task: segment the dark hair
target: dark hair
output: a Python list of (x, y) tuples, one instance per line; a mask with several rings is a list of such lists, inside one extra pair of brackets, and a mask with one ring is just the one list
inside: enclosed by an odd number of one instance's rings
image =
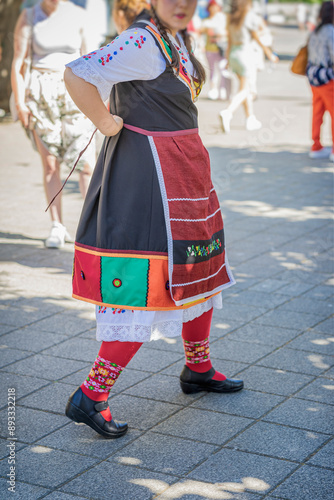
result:
[[(200, 88), (204, 84), (206, 77), (205, 70), (201, 63), (197, 59), (194, 55), (192, 49), (191, 38), (186, 28), (180, 31), (183, 40), (189, 54), (189, 58), (194, 67), (195, 75), (192, 75), (198, 80)], [(170, 41), (167, 34), (167, 27), (163, 25), (161, 21), (158, 17), (153, 5), (151, 5), (151, 11), (152, 17), (155, 23), (160, 34), (164, 40), (167, 44), (171, 51), (172, 56), (172, 60), (170, 66), (177, 69), (177, 73), (179, 73), (180, 65), (180, 61), (179, 54), (175, 47)]]
[(333, 24), (334, 20), (334, 5), (333, 1), (326, 1), (322, 3), (319, 13), (320, 22), (315, 31), (319, 31), (321, 27), (327, 24)]

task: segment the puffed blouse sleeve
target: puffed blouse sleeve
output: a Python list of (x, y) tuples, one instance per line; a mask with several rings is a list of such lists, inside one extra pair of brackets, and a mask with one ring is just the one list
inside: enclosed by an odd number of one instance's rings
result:
[(108, 99), (112, 86), (116, 83), (135, 80), (149, 80), (157, 78), (166, 69), (166, 63), (152, 36), (144, 29), (138, 28), (134, 28), (125, 31), (111, 42), (105, 46), (96, 50), (73, 61), (66, 65), (72, 70), (75, 75), (83, 79), (97, 88), (103, 101)]

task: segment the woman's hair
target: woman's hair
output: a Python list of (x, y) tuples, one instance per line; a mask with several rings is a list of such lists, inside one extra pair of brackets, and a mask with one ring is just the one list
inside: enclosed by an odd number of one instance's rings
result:
[(230, 25), (233, 25), (239, 28), (241, 25), (248, 11), (249, 5), (251, 4), (251, 0), (232, 0), (231, 5), (231, 9), (228, 17), (228, 21)]
[(326, 1), (322, 3), (319, 13), (320, 22), (315, 31), (317, 32), (321, 27), (327, 24), (333, 24), (334, 20), (334, 5), (333, 1)]
[[(186, 28), (180, 31), (182, 37), (185, 45), (189, 54), (189, 58), (194, 68), (195, 73), (193, 76), (198, 80), (200, 88), (204, 84), (206, 77), (204, 68), (194, 55), (192, 47), (191, 38)], [(163, 25), (161, 21), (158, 17), (153, 5), (151, 5), (151, 14), (154, 21), (160, 34), (170, 49), (172, 54), (172, 60), (170, 64), (171, 68), (176, 68), (179, 73), (180, 67), (180, 61), (179, 54), (175, 47), (170, 41), (167, 34), (167, 27)]]
[(141, 11), (145, 9), (149, 9), (150, 7), (147, 0), (114, 0), (113, 6), (114, 10), (119, 11), (119, 10), (123, 11), (127, 22), (131, 25), (135, 20), (135, 19)]

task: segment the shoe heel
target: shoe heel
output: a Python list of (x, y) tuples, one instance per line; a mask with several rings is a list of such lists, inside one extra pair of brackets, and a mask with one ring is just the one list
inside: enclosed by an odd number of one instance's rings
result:
[(180, 381), (180, 385), (182, 390), (185, 394), (190, 394), (199, 392), (203, 390), (200, 386), (196, 384), (192, 384)]
[[(81, 423), (84, 422), (85, 418), (85, 414), (78, 408), (70, 402), (68, 402), (65, 409), (65, 415), (70, 419), (77, 423)], [(80, 417), (80, 413), (82, 413), (81, 419)]]

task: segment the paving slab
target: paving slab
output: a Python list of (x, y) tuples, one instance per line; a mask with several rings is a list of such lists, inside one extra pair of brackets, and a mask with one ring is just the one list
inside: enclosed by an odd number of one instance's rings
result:
[(36, 376), (37, 373), (43, 373), (43, 379), (53, 381), (75, 372), (80, 369), (87, 366), (87, 362), (57, 358), (40, 354), (32, 355), (29, 352), (29, 357), (25, 356), (26, 359), (21, 360), (4, 367), (5, 371), (18, 374), (32, 376)]
[(334, 363), (333, 357), (321, 354), (302, 351), (288, 348), (289, 347), (283, 347), (272, 353), (257, 362), (258, 365), (309, 375), (321, 375), (326, 370), (332, 367)]
[(247, 388), (253, 391), (257, 391), (285, 396), (289, 396), (313, 380), (314, 376), (291, 372), (280, 369), (275, 369), (259, 366), (251, 366), (242, 371), (240, 377), (244, 379)]
[(6, 479), (0, 478), (0, 489), (2, 493), (2, 498), (7, 500), (14, 497), (21, 498), (27, 500), (37, 500), (44, 497), (51, 490), (37, 486), (36, 486), (19, 481), (15, 480), (15, 492), (10, 492), (7, 488), (11, 486), (8, 484)]
[(1, 345), (4, 345), (14, 349), (19, 346), (21, 350), (30, 351), (36, 353), (41, 351), (66, 339), (66, 336), (58, 334), (46, 332), (42, 332), (34, 325), (18, 329), (1, 336)]
[(242, 484), (246, 491), (250, 491), (256, 493), (266, 493), (281, 482), (296, 469), (297, 464), (290, 462), (228, 449), (225, 448), (220, 451), (211, 457), (189, 474), (189, 477), (196, 480), (202, 480), (213, 483), (231, 483)]
[(256, 419), (260, 418), (284, 400), (284, 397), (270, 394), (265, 394), (245, 389), (239, 392), (227, 394), (220, 394), (210, 393), (205, 395), (200, 399), (191, 404), (191, 407), (204, 409)]
[(188, 406), (194, 399), (198, 399), (201, 395), (200, 393), (189, 395), (184, 394), (181, 390), (179, 380), (175, 377), (157, 374), (150, 377), (130, 388), (125, 390), (124, 394), (152, 399), (154, 400), (172, 403), (184, 406)]
[(57, 333), (70, 336), (74, 334), (78, 334), (83, 332), (94, 327), (95, 325), (93, 311), (88, 317), (80, 317), (81, 315), (80, 311), (65, 311), (67, 312), (58, 313), (51, 316), (43, 320), (36, 322), (36, 327), (40, 329), (45, 331)]
[(250, 342), (256, 344), (262, 344), (277, 348), (282, 346), (296, 337), (301, 334), (301, 330), (297, 330), (288, 328), (283, 328), (266, 326), (260, 325), (248, 324), (227, 335), (228, 340), (233, 340), (245, 342)]
[(54, 357), (61, 358), (71, 359), (93, 363), (97, 356), (99, 349), (100, 344), (95, 340), (84, 339), (80, 339), (80, 341), (76, 338), (72, 338), (64, 341), (53, 347), (44, 350), (43, 354)]
[(303, 462), (328, 439), (326, 435), (275, 424), (271, 424), (260, 421), (244, 431), (238, 436), (228, 443), (228, 447), (238, 450), (250, 452), (298, 462)]
[(20, 400), (20, 406), (24, 405), (23, 406), (27, 408), (33, 408), (54, 413), (58, 413), (64, 416), (65, 408), (66, 404), (70, 395), (73, 391), (69, 385), (58, 382), (54, 382), (47, 386), (47, 387), (36, 390), (35, 392), (25, 397)]
[(259, 360), (265, 356), (272, 351), (272, 347), (267, 345), (259, 344), (254, 344), (250, 342), (241, 342), (230, 340), (228, 338), (220, 339), (211, 343), (210, 350), (215, 357), (220, 359), (229, 360), (247, 363), (253, 363)]
[(314, 324), (314, 329), (321, 333), (332, 335), (334, 330), (334, 317), (332, 317), (330, 318), (315, 325)]
[(129, 426), (135, 429), (146, 430), (156, 425), (183, 408), (182, 406), (149, 399), (122, 394), (109, 397), (109, 405), (112, 413), (117, 421), (124, 421), (128, 422)]
[(295, 311), (289, 311), (280, 309), (284, 306), (280, 306), (280, 307), (272, 311), (267, 312), (259, 317), (253, 322), (256, 324), (272, 326), (277, 326), (282, 328), (286, 327), (287, 328), (301, 329), (305, 330), (308, 328), (314, 327), (320, 323), (324, 318), (319, 315), (306, 313)]
[[(186, 475), (197, 465), (219, 449), (219, 447), (206, 443), (196, 442), (195, 447), (193, 441), (178, 437), (164, 435), (152, 432), (148, 432), (140, 437), (117, 453), (108, 460), (115, 461), (121, 464), (138, 466), (158, 472), (180, 476)], [(173, 455), (173, 461), (167, 460)]]
[[(99, 461), (95, 458), (82, 455), (77, 455), (78, 459), (76, 460), (73, 454), (42, 446), (34, 445), (25, 448), (17, 453), (17, 461), (20, 465), (19, 474), (21, 480), (39, 486), (54, 488), (69, 480), (78, 474), (92, 467), (92, 466)], [(41, 474), (41, 463), (43, 468), (43, 474)]]
[(313, 300), (325, 300), (329, 299), (334, 300), (333, 298), (334, 294), (334, 288), (333, 286), (323, 285), (318, 285), (305, 293), (303, 296), (307, 298), (309, 298)]
[(177, 414), (170, 417), (164, 422), (154, 428), (155, 431), (165, 434), (175, 436), (191, 439), (212, 444), (221, 445), (252, 423), (253, 420), (215, 412), (192, 408), (181, 409)]
[(160, 500), (168, 500), (172, 499), (193, 500), (216, 499), (223, 500), (259, 500), (264, 497), (253, 493), (246, 492), (243, 484), (227, 483), (218, 483), (214, 484), (203, 481), (197, 481), (189, 479), (183, 479), (178, 481), (171, 486), (163, 493), (156, 497)]
[(156, 350), (154, 357), (150, 349), (140, 349), (133, 358), (127, 366), (130, 368), (143, 371), (154, 373), (158, 372), (170, 365), (181, 359), (184, 360), (184, 353), (175, 353), (167, 352), (163, 350)]
[(0, 359), (0, 368), (4, 368), (11, 367), (13, 364), (16, 365), (15, 361), (16, 362), (32, 355), (32, 353), (31, 352), (18, 349), (12, 349), (4, 345), (2, 345), (0, 349), (1, 358)]
[(333, 488), (334, 484), (333, 479), (333, 472), (328, 470), (318, 468), (305, 465), (297, 471), (281, 485), (275, 490), (274, 494), (279, 496), (284, 499), (303, 500), (306, 498), (318, 498), (322, 500), (331, 500), (333, 497)]
[(307, 464), (310, 465), (308, 464), (334, 469), (334, 441), (333, 439), (330, 441), (324, 446), (308, 460)]
[(84, 500), (84, 498), (88, 498), (75, 495), (68, 494), (57, 491), (56, 491), (50, 494), (45, 497), (47, 500)]
[[(0, 461), (4, 458), (8, 458), (10, 454), (10, 446), (13, 447), (12, 445), (14, 441), (10, 440), (9, 436), (8, 435), (7, 439), (0, 439)], [(15, 452), (16, 452), (23, 448), (27, 445), (16, 440), (15, 443)]]
[(224, 301), (227, 303), (248, 304), (254, 306), (260, 306), (267, 309), (273, 309), (280, 305), (284, 303), (288, 300), (285, 296), (277, 294), (269, 294), (262, 292), (251, 290), (247, 290), (240, 293), (234, 297), (229, 297)]
[(325, 378), (317, 378), (316, 380), (298, 392), (294, 396), (297, 398), (306, 399), (308, 400), (322, 402), (322, 403), (334, 405), (334, 383)]
[[(54, 414), (23, 407), (16, 406), (16, 436), (19, 441), (26, 443), (32, 443), (38, 439), (61, 427), (67, 423), (68, 419), (64, 416)], [(1, 422), (0, 433), (1, 437), (8, 438), (8, 426), (7, 424), (8, 420), (7, 409), (0, 411), (0, 424)]]
[(288, 347), (290, 348), (297, 349), (314, 352), (331, 356), (334, 355), (334, 332), (332, 336), (320, 333), (315, 330), (310, 330), (312, 331), (308, 331), (289, 342)]
[(82, 495), (89, 495), (88, 499), (95, 500), (101, 500), (101, 492), (111, 491), (114, 498), (118, 498), (142, 500), (150, 500), (163, 491), (177, 479), (173, 476), (154, 472), (134, 467), (107, 462), (103, 462), (60, 488), (64, 492)]
[(272, 411), (265, 417), (265, 421), (283, 424), (305, 429), (316, 432), (320, 432), (326, 434), (331, 434), (333, 429), (332, 428), (333, 406), (321, 404), (320, 403), (293, 398), (291, 398)]
[[(75, 454), (91, 456), (97, 459), (103, 460), (114, 454), (119, 450), (124, 448), (130, 443), (138, 438), (143, 433), (130, 428), (126, 434), (119, 439), (105, 439), (90, 428), (83, 424), (78, 424), (67, 420), (69, 423), (60, 429), (50, 433), (45, 437), (35, 443), (37, 445), (69, 452)], [(76, 459), (76, 455), (72, 456)]]
[(14, 388), (16, 401), (25, 396), (46, 385), (50, 384), (50, 381), (34, 377), (13, 374), (5, 372), (0, 372), (0, 381), (1, 387), (6, 388), (1, 392), (0, 399), (0, 407), (7, 406), (8, 400), (8, 388)]

